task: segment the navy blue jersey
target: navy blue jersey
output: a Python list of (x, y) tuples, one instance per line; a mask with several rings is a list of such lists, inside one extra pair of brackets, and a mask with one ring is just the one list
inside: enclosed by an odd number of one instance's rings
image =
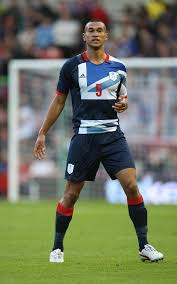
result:
[(120, 81), (125, 90), (126, 80), (126, 69), (124, 64), (114, 57), (107, 55), (105, 61), (100, 64), (95, 64), (90, 62), (85, 52), (80, 55), (78, 55), (66, 61), (66, 62), (61, 69), (56, 93), (59, 95), (67, 95), (70, 90), (72, 100), (73, 112), (73, 124), (75, 133), (82, 134), (87, 134), (111, 132), (116, 131), (119, 122), (117, 114), (112, 107), (117, 98), (116, 91), (120, 83)]

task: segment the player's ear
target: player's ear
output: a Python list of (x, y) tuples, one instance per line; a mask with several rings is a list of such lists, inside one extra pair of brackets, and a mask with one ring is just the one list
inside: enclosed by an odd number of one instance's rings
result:
[(109, 37), (108, 32), (106, 32), (105, 37), (105, 41), (108, 40)]
[(85, 37), (85, 33), (82, 34), (83, 38), (84, 43), (86, 41)]

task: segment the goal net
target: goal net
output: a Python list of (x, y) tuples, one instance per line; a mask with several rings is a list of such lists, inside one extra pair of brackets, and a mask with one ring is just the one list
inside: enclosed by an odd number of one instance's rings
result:
[[(65, 60), (15, 60), (10, 62), (9, 71), (9, 106), (8, 113), (9, 117), (8, 154), (8, 167), (9, 171), (8, 186), (8, 199), (13, 202), (24, 198), (35, 200), (46, 198), (60, 198), (64, 189), (64, 175), (67, 153), (70, 141), (73, 134), (72, 125), (72, 109), (69, 95), (66, 104), (61, 116), (48, 133), (46, 142), (47, 150), (47, 159), (39, 161), (34, 158), (32, 153), (38, 131), (45, 116), (49, 105), (55, 93), (56, 86), (60, 70)], [(119, 115), (121, 127), (126, 136), (134, 155), (138, 171), (138, 179), (141, 180), (149, 174), (153, 182), (177, 182), (177, 158), (176, 154), (177, 146), (177, 138), (176, 134), (177, 124), (177, 59), (150, 59), (134, 58), (124, 60), (128, 71), (128, 83), (129, 105), (128, 111)], [(102, 166), (100, 166), (95, 183), (88, 182), (82, 192), (82, 197), (93, 198), (105, 198), (107, 188), (110, 183), (108, 176)]]

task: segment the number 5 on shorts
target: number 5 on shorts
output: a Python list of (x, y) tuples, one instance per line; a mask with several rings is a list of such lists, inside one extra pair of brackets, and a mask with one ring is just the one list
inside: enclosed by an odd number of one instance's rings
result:
[(102, 94), (102, 84), (96, 84), (96, 96), (101, 96)]

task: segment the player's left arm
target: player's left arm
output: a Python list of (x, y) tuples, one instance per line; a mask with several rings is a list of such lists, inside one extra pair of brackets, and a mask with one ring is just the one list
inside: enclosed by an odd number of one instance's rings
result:
[(119, 113), (124, 112), (127, 108), (128, 110), (128, 98), (126, 86), (123, 84), (122, 84), (119, 92), (119, 96), (118, 100), (112, 107), (115, 111)]
[(121, 70), (118, 71), (119, 77), (120, 75), (120, 82), (116, 93), (117, 97), (117, 100), (113, 106), (112, 106), (115, 111), (119, 113), (124, 112), (128, 107), (128, 98), (126, 84), (127, 86), (127, 73), (126, 68), (124, 64), (122, 64), (122, 66)]

